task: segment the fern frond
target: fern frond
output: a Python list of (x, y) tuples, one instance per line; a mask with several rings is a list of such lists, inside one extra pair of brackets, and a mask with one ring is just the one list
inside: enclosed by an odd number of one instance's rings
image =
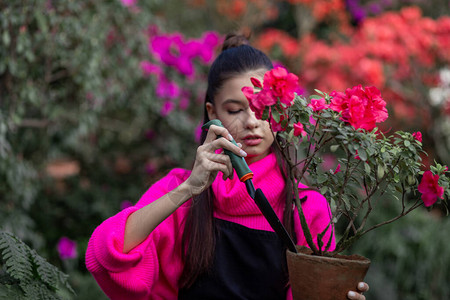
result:
[(39, 280), (35, 280), (27, 284), (22, 284), (20, 285), (25, 294), (25, 298), (28, 299), (50, 300), (59, 300), (61, 299), (57, 296), (56, 296), (54, 291), (50, 290), (47, 286), (43, 285), (42, 282), (38, 281)]
[(73, 290), (68, 281), (68, 275), (62, 272), (50, 263), (44, 258), (38, 255), (38, 254), (35, 250), (31, 250), (30, 252), (40, 280), (47, 284), (52, 290), (57, 290), (59, 286), (63, 286), (68, 289), (71, 293), (76, 294)]
[(30, 254), (29, 247), (22, 242), (10, 233), (4, 232), (0, 232), (0, 249), (4, 264), (6, 268), (6, 272), (14, 278), (23, 282), (27, 282), (31, 280), (33, 276), (32, 266), (32, 262), (30, 260)]
[(0, 299), (17, 300), (26, 300), (21, 289), (20, 290), (19, 286), (12, 285), (6, 285), (0, 284)]

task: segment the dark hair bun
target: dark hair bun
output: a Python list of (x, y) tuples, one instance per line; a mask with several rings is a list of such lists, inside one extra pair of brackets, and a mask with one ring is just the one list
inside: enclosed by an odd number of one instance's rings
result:
[(244, 35), (239, 33), (230, 33), (226, 35), (222, 48), (222, 52), (228, 49), (241, 46), (242, 45), (248, 45), (250, 44), (247, 36)]

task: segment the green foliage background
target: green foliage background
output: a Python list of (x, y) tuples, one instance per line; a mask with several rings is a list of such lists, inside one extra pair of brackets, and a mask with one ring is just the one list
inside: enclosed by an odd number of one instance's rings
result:
[[(77, 296), (67, 293), (59, 296), (65, 298), (88, 299), (105, 297), (84, 267), (84, 254), (90, 234), (98, 224), (118, 211), (123, 200), (136, 202), (150, 184), (174, 166), (190, 168), (196, 146), (194, 131), (202, 116), (202, 107), (193, 103), (187, 111), (174, 111), (164, 119), (159, 113), (162, 103), (155, 96), (155, 82), (143, 76), (138, 63), (149, 58), (146, 30), (151, 23), (166, 32), (180, 31), (187, 37), (198, 37), (206, 30), (216, 30), (223, 34), (238, 28), (240, 24), (217, 15), (210, 2), (202, 9), (194, 9), (185, 1), (139, 1), (139, 10), (126, 8), (118, 1), (29, 0), (25, 1), (0, 1), (0, 231), (11, 232), (51, 263), (69, 275), (68, 279)], [(450, 252), (446, 251), (445, 236), (448, 221), (431, 216), (421, 209), (414, 216), (374, 232), (351, 250), (372, 258), (373, 263), (367, 279), (371, 287), (367, 299), (448, 299), (450, 275), (444, 266), (450, 265)], [(56, 243), (64, 235), (78, 242), (78, 259), (60, 261), (56, 249)], [(79, 169), (73, 176), (60, 179), (49, 176), (45, 168), (57, 161), (76, 163)], [(145, 165), (150, 159), (158, 161), (157, 173), (147, 173)], [(199, 88), (204, 88), (204, 82), (196, 82)], [(154, 138), (148, 138), (149, 129), (153, 132)], [(206, 69), (196, 65), (198, 70), (206, 73)], [(3, 256), (2, 269), (6, 268)], [(283, 25), (292, 23), (287, 19)]]

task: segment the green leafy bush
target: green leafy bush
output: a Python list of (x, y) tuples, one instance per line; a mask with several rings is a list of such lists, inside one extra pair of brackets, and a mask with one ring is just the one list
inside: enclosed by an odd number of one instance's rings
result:
[(61, 299), (61, 290), (65, 289), (74, 294), (74, 292), (67, 280), (68, 276), (57, 269), (56, 267), (49, 263), (34, 250), (29, 247), (15, 236), (9, 233), (1, 231), (0, 234), (1, 267), (0, 274), (0, 296), (3, 300), (7, 298), (18, 299)]

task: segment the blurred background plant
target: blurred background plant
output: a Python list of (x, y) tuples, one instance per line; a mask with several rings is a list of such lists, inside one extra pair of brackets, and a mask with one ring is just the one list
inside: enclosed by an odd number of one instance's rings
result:
[[(377, 86), (388, 103), (391, 121), (384, 130), (422, 131), (424, 148), (430, 155), (427, 161), (450, 165), (450, 81), (449, 77), (450, 7), (447, 1), (399, 0), (366, 1), (322, 0), (220, 0), (156, 1), (122, 0), (109, 1), (29, 0), (27, 1), (0, 1), (0, 231), (11, 232), (68, 275), (77, 296), (66, 294), (65, 298), (88, 299), (105, 297), (84, 267), (84, 253), (89, 236), (98, 224), (121, 209), (136, 202), (149, 185), (172, 167), (191, 167), (197, 142), (198, 129), (203, 113), (202, 106), (207, 68), (216, 54), (224, 34), (237, 29), (252, 34), (251, 42), (265, 51), (276, 61), (298, 75), (306, 95), (318, 88), (326, 92), (357, 84)], [(374, 244), (355, 245), (355, 251), (374, 259), (367, 279), (371, 286), (369, 299), (387, 299), (383, 293), (389, 276), (390, 299), (449, 299), (450, 293), (447, 284), (450, 278), (442, 266), (449, 265), (450, 255), (445, 249), (443, 230), (449, 223), (439, 216), (441, 209), (432, 217), (420, 211), (400, 224), (394, 224), (373, 234)]]

